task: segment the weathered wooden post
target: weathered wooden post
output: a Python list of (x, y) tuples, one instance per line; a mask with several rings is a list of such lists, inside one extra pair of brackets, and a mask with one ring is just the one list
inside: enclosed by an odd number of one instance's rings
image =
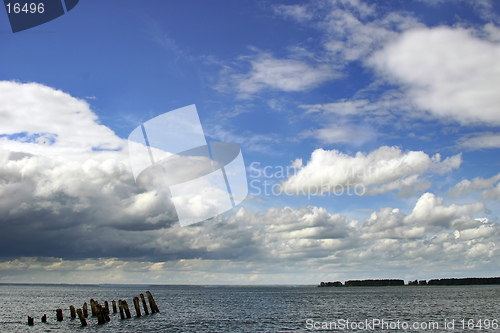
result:
[(125, 319), (124, 310), (123, 301), (121, 300), (119, 300), (119, 304), (120, 316), (122, 320)]
[(113, 313), (117, 313), (117, 308), (115, 300), (113, 300), (112, 303)]
[(86, 319), (88, 316), (88, 309), (87, 302), (84, 302), (83, 307), (83, 314)]
[(70, 314), (72, 318), (76, 318), (76, 313), (75, 308), (72, 304), (70, 307)]
[(57, 321), (63, 321), (63, 314), (62, 309), (57, 309), (56, 312)]
[(146, 294), (151, 307), (152, 313), (159, 312), (159, 310), (152, 295), (150, 291), (147, 291)]
[(109, 312), (109, 307), (108, 309), (104, 308), (103, 309), (104, 317), (105, 321), (110, 321)]
[(28, 324), (29, 326), (33, 326), (34, 325), (34, 321), (32, 317), (28, 316)]
[(106, 321), (104, 317), (104, 312), (101, 305), (100, 304), (96, 304), (96, 313), (98, 321), (98, 324), (104, 324)]
[(87, 323), (84, 315), (82, 309), (78, 308), (76, 311), (81, 322), (82, 327), (85, 326), (87, 326)]
[(133, 299), (134, 305), (136, 311), (136, 315), (137, 317), (141, 317), (140, 305), (139, 304), (139, 299), (138, 297), (134, 297)]
[(106, 314), (109, 314), (110, 313), (109, 309), (109, 305), (108, 301), (105, 301), (104, 304), (104, 308), (106, 312)]
[(123, 300), (122, 303), (124, 307), (125, 313), (127, 318), (131, 318), (131, 315), (129, 307), (127, 301)]
[(140, 296), (144, 310), (145, 314), (146, 315), (150, 314), (149, 313), (147, 305), (145, 299), (144, 295), (141, 292)]
[(97, 308), (98, 302), (93, 299), (90, 300), (90, 301), (92, 316), (97, 316)]
[(48, 322), (47, 321), (47, 318), (45, 313), (41, 318), (41, 322), (44, 323)]

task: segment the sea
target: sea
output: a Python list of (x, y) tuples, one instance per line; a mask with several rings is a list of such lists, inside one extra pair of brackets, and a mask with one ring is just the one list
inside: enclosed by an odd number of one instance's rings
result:
[[(135, 286), (113, 285), (43, 285), (1, 284), (0, 289), (0, 332), (211, 332), (500, 332), (500, 285), (464, 286), (428, 286), (319, 288), (315, 286), (223, 286), (145, 285)], [(92, 298), (101, 303), (122, 299), (128, 302), (132, 315), (130, 319), (120, 319), (120, 314), (111, 312), (109, 322), (98, 326), (96, 317), (87, 317), (88, 326), (82, 327), (79, 319), (70, 318), (70, 305), (80, 308)], [(149, 290), (152, 294), (161, 312), (137, 317), (132, 299)], [(57, 308), (63, 309), (63, 322), (56, 321)], [(27, 326), (27, 316), (34, 317), (34, 326)], [(41, 323), (41, 316), (47, 314), (47, 323)]]

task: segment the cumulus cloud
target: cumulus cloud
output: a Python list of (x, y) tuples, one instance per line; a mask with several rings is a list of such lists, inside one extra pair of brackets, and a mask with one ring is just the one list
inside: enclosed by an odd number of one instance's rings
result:
[(412, 151), (404, 152), (395, 147), (382, 147), (367, 154), (359, 152), (353, 156), (348, 155), (336, 150), (328, 150), (318, 149), (314, 151), (306, 165), (302, 165), (302, 160), (295, 161), (293, 166), (299, 166), (298, 171), (287, 179), (283, 184), (284, 189), (289, 193), (305, 194), (312, 193), (316, 194), (337, 193), (336, 187), (349, 188), (358, 188), (358, 193), (363, 187), (363, 194), (373, 195), (398, 190), (411, 194), (416, 190), (422, 190), (428, 186), (426, 180), (419, 178), (429, 173), (444, 174), (458, 168), (462, 162), (460, 154), (441, 160), (440, 154), (430, 156), (421, 151)]
[(488, 199), (500, 199), (500, 174), (495, 175), (495, 176), (488, 178), (477, 177), (471, 180), (465, 179), (462, 180), (449, 190), (448, 194), (451, 198), (455, 198), (479, 191), (482, 191), (483, 198)]
[(411, 214), (404, 218), (410, 223), (415, 222), (421, 224), (426, 224), (429, 226), (439, 226), (445, 229), (450, 229), (453, 223), (457, 221), (461, 217), (480, 212), (485, 210), (484, 203), (478, 202), (473, 204), (461, 205), (452, 204), (448, 206), (443, 206), (443, 198), (440, 198), (431, 193), (424, 193), (417, 202)]
[(176, 221), (177, 217), (167, 193), (159, 191), (146, 191), (136, 186), (129, 168), (122, 163), (112, 159), (101, 161), (88, 159), (83, 163), (35, 155), (31, 155), (1, 151), (0, 158), (0, 195), (3, 199), (0, 204), (1, 254), (6, 255), (14, 254), (19, 251), (26, 255), (61, 255), (66, 252), (68, 256), (93, 257), (102, 251), (127, 256), (134, 254), (128, 250), (120, 253), (122, 249), (128, 249), (128, 237), (120, 236), (123, 230), (151, 230), (158, 229)]
[[(318, 276), (331, 276), (333, 270), (340, 271), (339, 278), (372, 277), (377, 272), (366, 268), (383, 263), (385, 272), (404, 267), (413, 267), (409, 273), (419, 274), (430, 267), (439, 271), (439, 265), (446, 262), (446, 267), (460, 267), (460, 271), (476, 271), (484, 266), (499, 253), (493, 244), (498, 243), (500, 235), (498, 224), (473, 216), (481, 213), (484, 207), (479, 202), (462, 205), (445, 204), (443, 199), (426, 192), (418, 200), (410, 213), (406, 214), (398, 208), (386, 207), (374, 212), (364, 221), (351, 220), (342, 215), (329, 213), (325, 208), (312, 206), (273, 208), (257, 212), (241, 208), (233, 215), (224, 217), (222, 223), (205, 223), (182, 228), (175, 224), (153, 232), (143, 231), (147, 236), (147, 241), (137, 233), (124, 232), (119, 236), (126, 237), (128, 245), (142, 255), (141, 260), (125, 259), (113, 256), (81, 259), (73, 259), (69, 256), (24, 257), (0, 262), (2, 277), (36, 273), (53, 279), (63, 275), (100, 283), (112, 276), (116, 278), (113, 282), (127, 282), (139, 278), (146, 283), (262, 283), (276, 283), (277, 277), (281, 283), (317, 283)], [(104, 245), (112, 239), (110, 233), (99, 237)], [(101, 248), (101, 255), (110, 253), (109, 249)], [(371, 276), (359, 275), (360, 271), (368, 272)], [(316, 274), (309, 274), (313, 268)]]
[(483, 30), (484, 30), (487, 39), (493, 42), (500, 42), (500, 28), (493, 24), (493, 23), (489, 23), (485, 25)]
[(128, 250), (129, 236), (126, 230), (155, 230), (175, 222), (177, 218), (168, 194), (160, 190), (150, 191), (136, 186), (130, 169), (126, 141), (118, 137), (108, 128), (98, 123), (98, 118), (91, 110), (87, 102), (75, 98), (64, 92), (36, 83), (22, 83), (1, 81), (0, 86), (0, 116), (2, 120), (0, 127), (1, 142), (0, 157), (0, 224), (1, 252), (3, 256), (18, 255), (38, 255), (78, 257), (94, 257), (101, 253), (129, 256), (134, 254)]
[[(403, 214), (399, 209), (385, 208), (373, 213), (360, 229), (362, 239), (380, 239), (374, 242), (379, 250), (396, 251), (393, 256), (401, 260), (410, 260), (412, 264), (423, 265), (420, 269), (424, 271), (429, 268), (424, 265), (432, 266), (447, 263), (448, 267), (460, 262), (466, 267), (479, 267), (481, 263), (473, 263), (477, 258), (483, 265), (487, 265), (496, 251), (495, 241), (500, 235), (500, 229), (497, 224), (485, 219), (473, 218), (472, 216), (480, 212), (484, 212), (484, 205), (478, 202), (462, 205), (444, 205), (443, 200), (431, 193), (425, 193), (419, 199), (409, 215)], [(489, 251), (478, 252), (478, 246), (485, 246)], [(363, 249), (361, 253), (371, 253), (367, 250)], [(420, 259), (424, 261), (419, 264)], [(439, 268), (433, 266), (434, 270)]]
[(492, 199), (498, 201), (500, 201), (500, 183), (497, 183), (495, 187), (486, 190), (482, 193), (482, 197), (486, 199)]
[(40, 153), (53, 156), (68, 155), (75, 157), (79, 154), (93, 150), (119, 150), (123, 148), (125, 142), (115, 135), (112, 130), (103, 125), (99, 124), (96, 114), (92, 112), (87, 102), (73, 97), (59, 90), (36, 83), (21, 83), (10, 81), (0, 81), (0, 141), (4, 147), (14, 151), (21, 151), (33, 153)]
[(394, 82), (403, 86), (409, 96), (420, 109), (426, 110), (438, 117), (448, 119), (453, 119), (464, 125), (472, 123), (481, 123), (489, 125), (500, 125), (500, 117), (497, 111), (500, 99), (495, 87), (500, 84), (500, 78), (496, 73), (500, 70), (500, 66), (497, 60), (500, 54), (500, 45), (474, 36), (472, 31), (460, 28), (438, 27), (436, 28), (420, 28), (403, 32), (397, 40), (388, 44), (381, 50), (375, 53), (369, 62), (378, 72)]

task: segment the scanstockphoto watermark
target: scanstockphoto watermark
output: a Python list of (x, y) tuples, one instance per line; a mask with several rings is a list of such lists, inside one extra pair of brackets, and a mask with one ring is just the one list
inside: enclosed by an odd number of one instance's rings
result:
[(279, 196), (283, 195), (292, 196), (307, 196), (309, 200), (313, 196), (363, 196), (367, 191), (362, 179), (373, 176), (377, 171), (374, 167), (367, 170), (348, 168), (337, 168), (336, 175), (344, 181), (333, 184), (327, 179), (323, 179), (318, 182), (305, 184), (301, 186), (291, 186), (286, 183), (287, 180), (298, 174), (301, 168), (293, 166), (262, 166), (260, 162), (251, 162), (248, 175), (250, 188), (249, 193), (256, 196), (264, 195), (267, 196)]
[(362, 184), (352, 184), (348, 181), (344, 184), (340, 184), (330, 185), (323, 182), (319, 184), (309, 184), (293, 190), (282, 183), (272, 182), (267, 180), (253, 179), (250, 182), (250, 189), (249, 193), (255, 196), (265, 195), (266, 196), (279, 196), (283, 195), (294, 196), (306, 196), (309, 198), (317, 196), (340, 196), (344, 195), (351, 196), (361, 196), (365, 194), (366, 190), (365, 186)]
[(433, 331), (439, 331), (472, 330), (478, 331), (491, 329), (495, 330), (499, 330), (499, 323), (498, 319), (487, 318), (473, 319), (459, 319), (451, 318), (440, 321), (428, 320), (430, 321), (411, 321), (394, 320), (375, 318), (360, 320), (339, 319), (331, 321), (320, 321), (308, 318), (305, 322), (306, 329), (310, 330), (321, 331), (321, 330), (328, 331), (340, 330), (357, 331), (402, 330)]

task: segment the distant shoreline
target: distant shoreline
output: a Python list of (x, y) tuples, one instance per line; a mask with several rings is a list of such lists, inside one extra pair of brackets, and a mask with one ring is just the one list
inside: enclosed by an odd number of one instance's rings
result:
[(449, 278), (425, 280), (420, 280), (408, 281), (407, 285), (403, 279), (378, 279), (356, 280), (347, 280), (344, 284), (340, 281), (330, 282), (321, 282), (317, 287), (343, 287), (384, 286), (417, 286), (450, 285), (495, 285), (500, 284), (500, 277), (488, 277), (486, 278)]

